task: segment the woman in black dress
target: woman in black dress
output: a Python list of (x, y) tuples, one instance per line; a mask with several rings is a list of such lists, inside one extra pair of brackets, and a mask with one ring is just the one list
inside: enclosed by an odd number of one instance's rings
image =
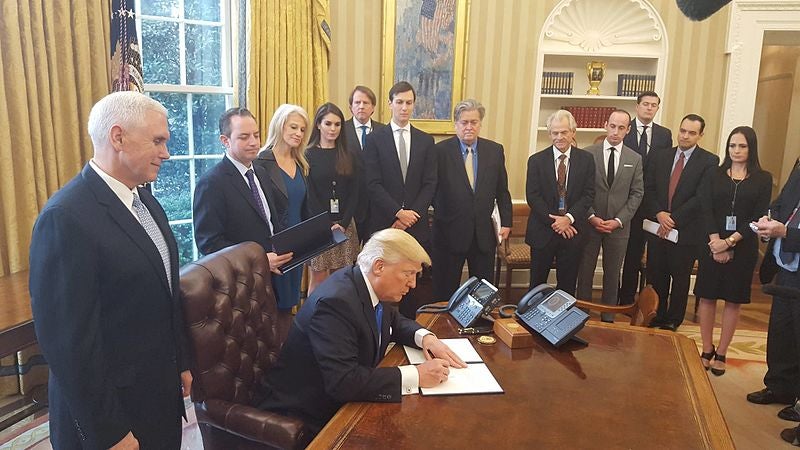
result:
[[(699, 299), (700, 324), (703, 350), (700, 358), (704, 366), (718, 376), (724, 374), (727, 350), (734, 334), (740, 311), (740, 305), (750, 303), (751, 282), (758, 255), (758, 238), (750, 229), (749, 224), (765, 214), (769, 204), (772, 186), (772, 175), (761, 169), (758, 158), (757, 138), (754, 130), (746, 125), (734, 129), (728, 137), (725, 158), (722, 164), (703, 185), (701, 193), (701, 210), (709, 237), (708, 250), (701, 254), (694, 293)], [(725, 301), (722, 317), (721, 335), (717, 348), (713, 344), (713, 331), (715, 320), (717, 298)]]
[(315, 213), (328, 211), (333, 222), (332, 229), (337, 229), (345, 233), (347, 240), (344, 244), (335, 247), (312, 259), (309, 263), (309, 294), (335, 270), (354, 263), (358, 253), (358, 240), (355, 222), (353, 216), (358, 205), (360, 156), (348, 148), (342, 128), (345, 120), (342, 111), (332, 103), (325, 103), (319, 107), (315, 114), (312, 132), (306, 155), (310, 166), (308, 179), (309, 183), (309, 193)]

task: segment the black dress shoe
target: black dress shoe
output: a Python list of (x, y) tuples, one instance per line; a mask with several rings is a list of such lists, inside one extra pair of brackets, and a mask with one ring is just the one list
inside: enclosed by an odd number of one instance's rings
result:
[(648, 327), (651, 328), (658, 328), (664, 325), (665, 323), (664, 321), (657, 318), (653, 318), (649, 324)]
[(780, 435), (783, 440), (795, 446), (800, 447), (800, 441), (798, 438), (798, 428), (788, 428), (781, 431)]
[(765, 389), (747, 394), (747, 401), (757, 404), (773, 404), (773, 403), (790, 405), (794, 404), (795, 399), (791, 397), (778, 396), (772, 392), (769, 388), (763, 388)]
[(673, 331), (673, 332), (677, 330), (677, 325), (673, 323), (669, 322), (667, 322), (662, 325), (659, 328), (663, 330)]
[(780, 419), (791, 421), (800, 422), (800, 412), (798, 412), (794, 405), (790, 405), (785, 407), (781, 410), (777, 414)]

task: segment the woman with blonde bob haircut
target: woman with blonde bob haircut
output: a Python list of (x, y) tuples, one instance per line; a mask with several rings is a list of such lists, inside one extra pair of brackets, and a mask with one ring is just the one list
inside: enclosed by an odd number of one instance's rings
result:
[[(290, 104), (283, 104), (277, 108), (270, 123), (266, 145), (253, 163), (264, 167), (270, 177), (262, 182), (270, 208), (273, 234), (297, 224), (311, 215), (308, 198), (307, 179), (309, 165), (304, 153), (309, 137), (311, 129), (307, 113), (302, 107)], [(278, 331), (283, 337), (287, 337), (291, 319), (291, 309), (299, 303), (302, 270), (294, 270), (284, 274), (273, 274), (273, 287), (276, 294), (279, 313)]]

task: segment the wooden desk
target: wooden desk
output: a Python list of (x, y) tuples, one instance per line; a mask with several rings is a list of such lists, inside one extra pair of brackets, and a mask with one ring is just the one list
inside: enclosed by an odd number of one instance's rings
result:
[[(512, 350), (499, 341), (491, 346), (480, 345), (472, 338), (474, 344), (506, 394), (437, 397), (405, 396), (401, 404), (349, 403), (341, 409), (310, 445), (310, 449), (333, 448), (491, 448), (495, 449), (528, 448), (707, 448), (720, 449), (735, 448), (693, 341), (676, 333), (591, 322), (579, 335), (590, 342), (587, 347), (571, 342), (556, 350), (537, 335), (534, 348)], [(418, 320), (441, 337), (454, 337), (457, 324), (449, 315), (421, 315)], [(402, 365), (406, 360), (402, 349), (394, 348), (381, 365)]]
[(0, 357), (6, 356), (26, 347), (36, 343), (36, 338), (33, 324), (28, 285), (28, 270), (0, 277), (0, 312)]

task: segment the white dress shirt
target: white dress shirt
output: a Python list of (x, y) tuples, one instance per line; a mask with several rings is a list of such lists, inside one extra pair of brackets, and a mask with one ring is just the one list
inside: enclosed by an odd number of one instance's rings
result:
[[(417, 369), (414, 365), (397, 366), (401, 373), (401, 389), (402, 395), (405, 395), (418, 393), (419, 387), (419, 373)], [(363, 277), (369, 293), (373, 308), (380, 302), (366, 274), (362, 273)], [(421, 328), (415, 332), (414, 340), (417, 346), (422, 347), (422, 341), (425, 335), (432, 334), (428, 329)]]
[(372, 124), (371, 119), (368, 119), (366, 123), (361, 124), (354, 115), (352, 120), (355, 131), (355, 135), (358, 137), (357, 141), (361, 147), (361, 132), (362, 134), (361, 126), (367, 126), (366, 133), (368, 136), (372, 131)]
[(403, 127), (399, 126), (392, 120), (390, 123), (392, 130), (396, 150), (398, 154), (398, 161), (400, 157), (399, 152), (399, 139), (400, 133), (396, 130), (402, 129), (406, 131), (403, 134), (405, 142), (406, 152), (406, 163), (408, 163), (410, 159), (411, 139), (410, 126), (410, 122)]
[(249, 181), (246, 175), (247, 170), (253, 169), (258, 193), (264, 207), (267, 221), (271, 234), (275, 234), (273, 228), (271, 221), (271, 213), (269, 204), (267, 201), (257, 174), (256, 174), (251, 162), (250, 167), (247, 167), (226, 152), (226, 157), (230, 160), (240, 173), (249, 189)]
[[(563, 154), (567, 156), (564, 161), (566, 167), (565, 178), (565, 188), (568, 192), (568, 184), (570, 163), (571, 145)], [(558, 178), (558, 167), (560, 163), (559, 159), (562, 154), (560, 150), (553, 145), (554, 164), (556, 177), (556, 182)], [(571, 213), (566, 213), (565, 216), (569, 218), (571, 223), (574, 223), (575, 220)]]
[[(652, 120), (649, 124), (644, 124), (638, 117), (634, 119), (636, 123), (637, 136), (637, 146), (640, 144), (638, 144), (641, 140), (641, 136), (643, 131), (647, 134), (647, 146), (646, 153), (650, 154), (649, 153), (650, 149), (652, 146), (652, 132), (653, 124)], [(644, 130), (644, 126), (648, 126), (646, 130)]]

